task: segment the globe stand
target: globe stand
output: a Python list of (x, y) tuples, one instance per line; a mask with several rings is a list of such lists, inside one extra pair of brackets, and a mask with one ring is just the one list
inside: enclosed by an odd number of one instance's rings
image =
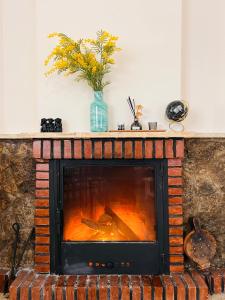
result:
[(177, 132), (183, 132), (184, 130), (184, 125), (180, 122), (171, 121), (169, 124), (169, 127), (172, 131)]

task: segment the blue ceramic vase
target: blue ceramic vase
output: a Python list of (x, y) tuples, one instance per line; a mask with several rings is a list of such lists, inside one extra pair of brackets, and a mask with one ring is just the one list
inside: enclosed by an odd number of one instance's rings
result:
[(108, 131), (108, 107), (106, 103), (104, 102), (103, 97), (103, 92), (101, 91), (94, 91), (94, 99), (92, 103), (91, 102), (90, 113), (90, 123), (91, 131), (94, 132), (104, 132)]

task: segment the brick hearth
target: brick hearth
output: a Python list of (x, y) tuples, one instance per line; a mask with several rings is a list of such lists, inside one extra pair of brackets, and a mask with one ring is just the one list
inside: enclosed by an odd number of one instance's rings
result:
[[(166, 275), (158, 276), (116, 275), (103, 275), (99, 276), (93, 275), (83, 275), (79, 276), (75, 275), (68, 276), (46, 275), (41, 275), (31, 271), (21, 271), (13, 283), (10, 288), (10, 300), (26, 300), (30, 299), (37, 300), (49, 300), (54, 299), (61, 300), (65, 299), (70, 300), (78, 299), (79, 300), (93, 300), (97, 299), (101, 300), (105, 300), (109, 299), (114, 300), (120, 299), (145, 300), (172, 300), (176, 299), (183, 300), (204, 300), (208, 299), (209, 291), (206, 281), (203, 275), (195, 271), (170, 276)], [(209, 278), (210, 279), (213, 293), (218, 294), (225, 292), (224, 286), (225, 270), (213, 272)]]

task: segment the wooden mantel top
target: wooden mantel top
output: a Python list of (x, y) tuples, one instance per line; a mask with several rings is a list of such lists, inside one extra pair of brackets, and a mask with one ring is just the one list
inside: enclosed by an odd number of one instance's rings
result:
[(87, 138), (225, 138), (225, 132), (218, 133), (208, 132), (201, 133), (199, 132), (174, 132), (170, 131), (160, 132), (150, 132), (152, 131), (144, 132), (137, 132), (104, 132), (100, 133), (84, 132), (74, 132), (52, 133), (37, 133), (39, 132), (31, 133), (5, 133), (7, 134), (0, 133), (0, 139), (8, 139), (6, 140), (13, 139), (66, 139), (79, 138), (83, 139)]

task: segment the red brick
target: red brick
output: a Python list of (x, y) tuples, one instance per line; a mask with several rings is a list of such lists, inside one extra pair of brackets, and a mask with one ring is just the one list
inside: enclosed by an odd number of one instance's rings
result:
[(37, 198), (49, 198), (49, 189), (36, 189), (35, 193)]
[(184, 300), (185, 298), (185, 287), (183, 282), (180, 277), (181, 276), (175, 275), (174, 274), (173, 279), (176, 284), (177, 288), (177, 300)]
[(168, 166), (174, 167), (175, 166), (182, 166), (182, 162), (181, 159), (168, 159)]
[(35, 216), (38, 217), (45, 217), (49, 216), (49, 209), (45, 208), (41, 209), (43, 208), (39, 209), (35, 209)]
[(104, 144), (104, 158), (107, 159), (111, 159), (112, 157), (112, 141), (105, 141)]
[(197, 272), (196, 271), (192, 271), (192, 273), (191, 271), (192, 277), (197, 284), (199, 288), (199, 300), (204, 300), (208, 299), (208, 288), (206, 283), (202, 276)]
[(174, 300), (174, 287), (173, 283), (171, 279), (171, 276), (165, 275), (163, 275), (162, 278), (163, 284), (165, 291), (165, 299), (168, 300)]
[(89, 279), (88, 282), (88, 299), (93, 300), (97, 299), (97, 286), (96, 288), (97, 281), (97, 277), (94, 275), (90, 275), (88, 279)]
[(169, 217), (169, 225), (183, 225), (183, 218), (181, 217)]
[(162, 283), (159, 276), (153, 276), (153, 280), (154, 292), (154, 299), (161, 300), (163, 299), (163, 288)]
[(42, 164), (43, 163), (47, 163), (50, 161), (48, 160), (40, 158), (42, 159), (40, 159), (38, 158), (34, 160), (36, 161), (34, 162)]
[(82, 300), (86, 300), (86, 283), (87, 277), (86, 275), (83, 275), (79, 276), (79, 278), (77, 288), (77, 299)]
[(36, 171), (49, 171), (49, 164), (47, 163), (37, 163), (36, 166)]
[(91, 159), (92, 157), (92, 144), (91, 140), (84, 140), (84, 158), (87, 159)]
[(183, 237), (179, 237), (175, 236), (174, 237), (170, 236), (169, 238), (169, 242), (170, 246), (174, 245), (174, 246), (178, 245), (182, 245), (183, 243)]
[(214, 271), (212, 274), (213, 288), (215, 294), (219, 294), (222, 293), (222, 275), (218, 272)]
[(178, 256), (174, 255), (170, 255), (169, 259), (170, 263), (184, 263), (184, 256), (182, 255), (176, 255)]
[(157, 159), (163, 158), (164, 154), (163, 152), (165, 151), (163, 151), (164, 147), (163, 144), (163, 140), (155, 140), (155, 158), (159, 158)]
[(82, 159), (82, 144), (81, 140), (74, 140), (74, 158), (77, 159)]
[(26, 279), (20, 286), (20, 299), (23, 300), (28, 300), (29, 298), (29, 288), (32, 282), (35, 277), (35, 273), (32, 271), (31, 271)]
[(49, 225), (49, 218), (44, 218), (42, 217), (43, 218), (38, 217), (40, 218), (35, 217), (34, 221), (35, 225)]
[(169, 250), (170, 255), (175, 254), (183, 254), (184, 250), (183, 252), (183, 246), (177, 246), (175, 247), (170, 247)]
[(171, 168), (173, 167), (169, 167), (168, 170), (168, 176), (174, 177), (175, 176), (182, 176), (182, 168), (177, 167)]
[(50, 228), (47, 226), (42, 227), (44, 226), (36, 226), (35, 231), (36, 234), (50, 234)]
[(150, 159), (153, 158), (153, 141), (149, 140), (146, 140), (145, 143), (145, 157), (146, 159)]
[(141, 289), (140, 280), (140, 276), (134, 275), (131, 276), (132, 292), (132, 299), (135, 300), (140, 300), (141, 298)]
[(54, 159), (60, 159), (62, 158), (61, 147), (61, 140), (54, 140), (53, 143), (53, 155)]
[(117, 275), (111, 275), (110, 278), (110, 300), (118, 300), (119, 298), (119, 276)]
[(184, 265), (183, 264), (181, 265), (172, 265), (171, 263), (170, 268), (170, 272), (173, 273), (183, 273), (184, 271)]
[(128, 275), (121, 275), (121, 299), (124, 300), (130, 300), (130, 294), (129, 279)]
[(182, 207), (181, 205), (172, 205), (174, 206), (170, 206), (168, 207), (169, 215), (174, 215), (172, 214), (178, 215), (182, 215), (183, 212)]
[(132, 143), (133, 145), (132, 141), (125, 141), (125, 158), (128, 159), (132, 159), (133, 157), (133, 147)]
[(184, 273), (183, 276), (183, 280), (186, 282), (188, 289), (187, 288), (188, 294), (188, 299), (193, 300), (197, 300), (196, 290), (196, 286), (192, 279), (188, 273)]
[(72, 151), (71, 140), (64, 140), (64, 158), (67, 159), (71, 159), (72, 157)]
[(72, 275), (68, 277), (66, 287), (66, 299), (69, 300), (74, 300), (74, 286), (76, 282), (77, 278), (77, 276), (76, 275)]
[(65, 276), (61, 275), (58, 278), (58, 279), (55, 285), (55, 290), (56, 300), (63, 300), (63, 288), (65, 280)]
[(169, 227), (169, 235), (183, 235), (183, 227)]
[(4, 269), (0, 269), (0, 293), (3, 293), (5, 289), (6, 285), (8, 281), (9, 275), (9, 270), (7, 269), (8, 270)]
[(35, 280), (34, 280), (32, 284), (31, 295), (31, 299), (34, 300), (40, 300), (41, 298), (41, 288), (45, 281), (47, 277), (44, 275), (38, 275)]
[(176, 157), (179, 158), (184, 158), (184, 140), (177, 140), (176, 143)]
[(143, 158), (143, 154), (142, 139), (141, 141), (137, 140), (138, 141), (135, 141), (134, 145), (135, 153), (134, 151), (135, 155), (135, 159), (141, 159)]
[(49, 244), (50, 243), (50, 239), (49, 236), (37, 236), (36, 234), (35, 243), (38, 244)]
[(168, 190), (168, 195), (174, 196), (178, 196), (183, 194), (183, 189), (181, 188), (169, 187)]
[(183, 198), (181, 197), (169, 197), (168, 200), (169, 205), (178, 204), (182, 204), (183, 202)]
[(167, 140), (165, 140), (165, 146), (166, 158), (172, 158), (174, 157), (173, 144), (173, 140), (171, 139)]
[(41, 141), (37, 140), (38, 141), (34, 141), (33, 144), (33, 157), (37, 159), (40, 158), (41, 158)]
[(95, 141), (94, 144), (94, 158), (97, 159), (102, 159), (102, 141)]
[(35, 253), (49, 253), (50, 251), (50, 250), (49, 246), (39, 245), (35, 245)]
[(25, 282), (30, 273), (31, 272), (25, 271), (21, 271), (16, 278), (12, 283), (10, 286), (9, 292), (10, 296), (10, 300), (17, 300), (17, 295), (18, 287), (24, 282)]
[(53, 290), (52, 286), (54, 286), (57, 280), (57, 277), (54, 275), (52, 275), (48, 277), (45, 282), (43, 288), (43, 300), (52, 300), (53, 298)]
[(43, 158), (46, 159), (50, 159), (51, 157), (51, 141), (47, 140), (44, 140), (43, 143)]
[(114, 143), (114, 154), (115, 158), (122, 158), (122, 141), (120, 141), (116, 140)]
[(49, 172), (36, 172), (36, 179), (49, 179)]
[(99, 300), (107, 300), (108, 298), (108, 277), (105, 275), (100, 275), (99, 280)]
[(50, 271), (50, 265), (48, 264), (43, 265), (39, 264), (36, 264), (35, 267), (35, 271), (39, 273), (49, 273)]
[(141, 277), (143, 288), (143, 300), (147, 300), (151, 299), (152, 291), (151, 279), (148, 275), (145, 275), (141, 276)]
[(171, 186), (181, 186), (183, 185), (183, 181), (182, 177), (169, 177), (168, 180), (168, 185)]
[(50, 256), (48, 255), (35, 255), (35, 263), (50, 263)]
[(36, 180), (36, 188), (49, 188), (49, 181), (47, 180)]
[(35, 202), (35, 207), (49, 207), (49, 199), (36, 199)]

